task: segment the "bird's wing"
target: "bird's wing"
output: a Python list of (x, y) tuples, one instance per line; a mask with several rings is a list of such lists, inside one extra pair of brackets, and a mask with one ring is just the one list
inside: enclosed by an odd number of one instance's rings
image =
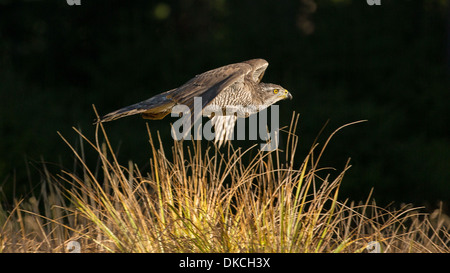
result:
[[(255, 84), (259, 83), (269, 63), (262, 59), (253, 59), (244, 62), (227, 65), (219, 68), (214, 69), (198, 75), (171, 93), (167, 97), (179, 104), (187, 105), (191, 111), (191, 127), (199, 117), (194, 116), (194, 97), (202, 97), (202, 110), (222, 91), (234, 84), (239, 83), (244, 83), (244, 81), (249, 81)], [(224, 140), (231, 138), (233, 133), (237, 118), (234, 116), (213, 116), (212, 123), (215, 129), (216, 135), (215, 141), (221, 146)]]
[(192, 109), (194, 101), (194, 97), (202, 97), (202, 108), (209, 104), (220, 92), (233, 84), (237, 82), (242, 82), (245, 80), (245, 76), (253, 70), (252, 66), (245, 63), (235, 63), (237, 64), (232, 64), (208, 71), (198, 75), (183, 85), (178, 88), (172, 93), (168, 97), (177, 103), (185, 105)]
[(248, 74), (255, 83), (259, 83), (261, 80), (264, 74), (264, 73), (268, 66), (268, 62), (266, 60), (262, 59), (253, 59), (251, 60), (250, 60), (243, 62), (252, 66), (252, 71)]
[(245, 63), (235, 63), (211, 70), (198, 75), (183, 85), (178, 88), (169, 95), (167, 97), (177, 103), (188, 106), (191, 112), (191, 122), (192, 126), (201, 116), (201, 111), (199, 111), (198, 116), (194, 116), (194, 97), (202, 97), (202, 110), (222, 91), (234, 84), (239, 82), (243, 83), (246, 79), (246, 77), (253, 69), (252, 65)]

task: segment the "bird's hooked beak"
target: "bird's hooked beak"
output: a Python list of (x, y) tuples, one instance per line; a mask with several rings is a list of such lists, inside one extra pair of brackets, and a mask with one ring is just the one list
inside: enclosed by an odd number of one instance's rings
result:
[(293, 96), (285, 89), (283, 93), (283, 97), (284, 99), (288, 99), (292, 100)]

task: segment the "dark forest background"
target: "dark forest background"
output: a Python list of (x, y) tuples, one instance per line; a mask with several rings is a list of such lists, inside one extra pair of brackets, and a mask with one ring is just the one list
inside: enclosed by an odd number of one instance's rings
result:
[[(72, 143), (80, 143), (71, 127), (76, 126), (92, 139), (94, 132), (92, 103), (103, 114), (181, 85), (196, 74), (227, 64), (254, 58), (265, 58), (270, 64), (263, 81), (281, 84), (293, 94), (294, 100), (280, 102), (281, 125), (288, 125), (293, 109), (300, 114), (299, 133), (300, 139), (298, 156), (301, 161), (322, 127), (330, 120), (318, 142), (323, 143), (331, 132), (345, 123), (363, 119), (369, 121), (345, 129), (336, 135), (328, 148), (322, 165), (342, 170), (349, 156), (353, 166), (346, 175), (342, 187), (341, 197), (364, 201), (373, 186), (377, 203), (403, 202), (436, 206), (440, 200), (447, 204), (450, 199), (450, 113), (449, 109), (450, 43), (450, 1), (416, 0), (405, 1), (381, 0), (381, 6), (371, 6), (361, 0), (299, 0), (295, 1), (243, 0), (116, 1), (110, 0), (81, 1), (81, 6), (69, 6), (66, 1), (0, 0), (0, 185), (6, 198), (24, 194), (40, 181), (44, 163), (56, 175), (62, 167), (73, 171), (74, 156), (55, 132), (59, 131)], [(112, 144), (118, 152), (122, 163), (132, 160), (144, 169), (148, 166), (150, 153), (145, 123), (140, 117), (132, 117), (105, 124)], [(170, 147), (169, 117), (162, 121), (149, 121), (152, 131), (159, 131)], [(87, 156), (90, 164), (95, 165), (95, 158)]]

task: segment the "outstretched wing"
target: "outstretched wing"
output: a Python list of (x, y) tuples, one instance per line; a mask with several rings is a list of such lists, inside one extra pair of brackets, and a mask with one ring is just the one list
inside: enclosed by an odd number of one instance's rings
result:
[(251, 65), (243, 63), (235, 63), (237, 64), (232, 64), (208, 71), (198, 75), (183, 85), (178, 88), (171, 94), (167, 97), (177, 102), (175, 103), (186, 105), (193, 111), (194, 97), (201, 97), (202, 99), (203, 108), (207, 105), (223, 90), (238, 82), (244, 82), (246, 75), (253, 70), (252, 69)]
[(179, 104), (187, 105), (191, 111), (191, 115), (192, 125), (199, 117), (193, 117), (194, 109), (194, 97), (202, 97), (202, 109), (206, 107), (220, 92), (235, 84), (241, 84), (245, 81), (250, 81), (256, 83), (260, 81), (268, 64), (264, 59), (254, 59), (243, 62), (227, 65), (198, 75), (177, 89), (169, 95), (167, 97)]
[[(237, 63), (228, 65), (199, 74), (169, 95), (168, 98), (179, 104), (188, 106), (190, 110), (190, 116), (184, 116), (191, 119), (191, 126), (201, 118), (203, 108), (204, 108), (221, 92), (234, 84), (244, 82), (247, 74), (252, 71), (251, 65), (244, 63)], [(201, 97), (202, 101), (201, 110), (197, 108), (197, 112), (194, 111), (194, 97)]]

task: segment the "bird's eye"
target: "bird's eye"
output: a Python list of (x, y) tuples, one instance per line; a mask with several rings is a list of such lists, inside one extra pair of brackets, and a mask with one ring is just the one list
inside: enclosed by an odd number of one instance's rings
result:
[(273, 90), (274, 94), (276, 94), (280, 91), (277, 89), (275, 89)]

